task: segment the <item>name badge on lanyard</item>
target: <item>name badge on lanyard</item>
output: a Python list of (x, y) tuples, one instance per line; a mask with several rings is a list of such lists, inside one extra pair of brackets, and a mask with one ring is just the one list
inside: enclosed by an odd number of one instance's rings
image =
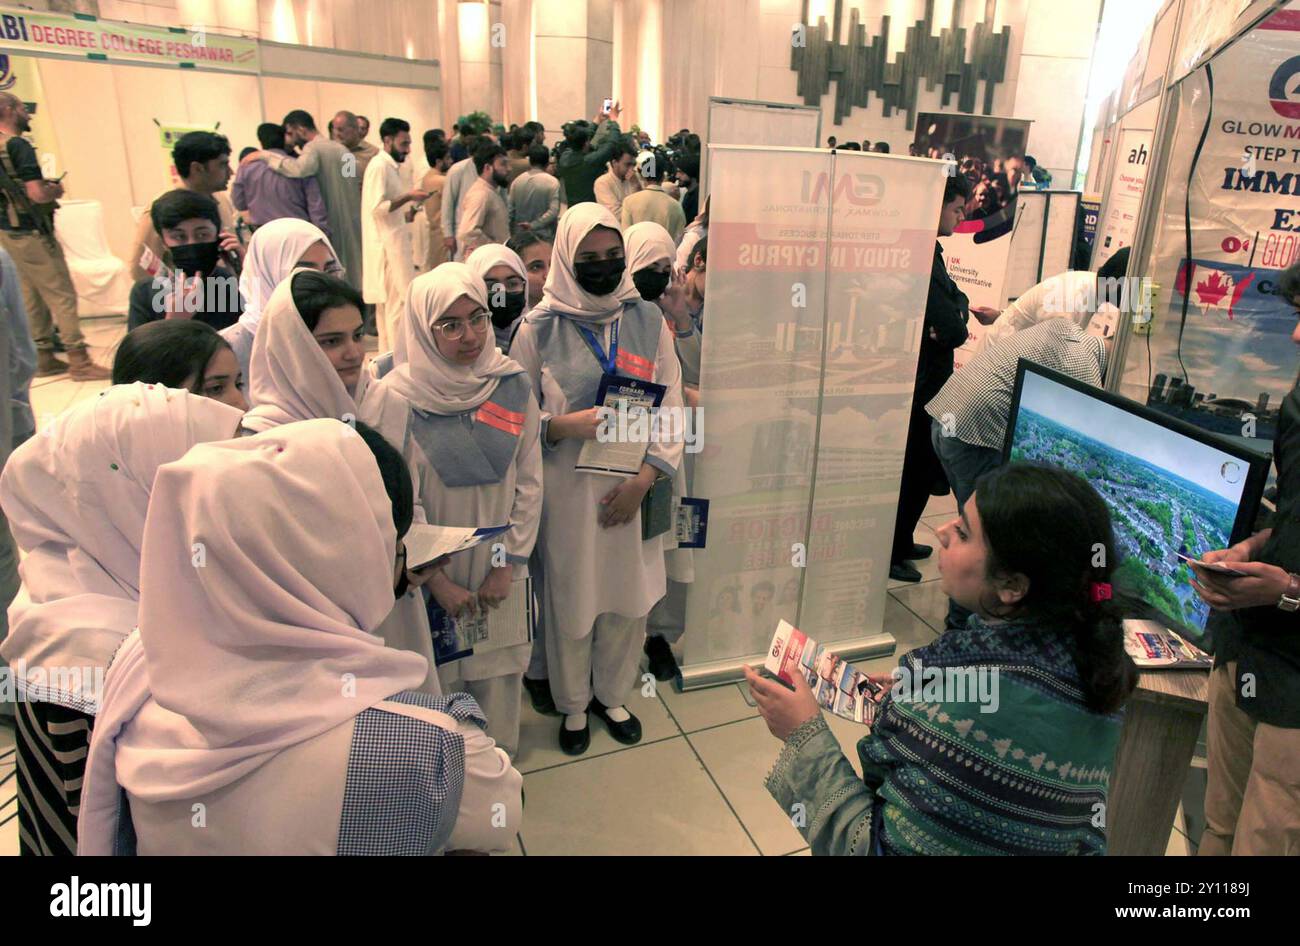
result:
[(617, 375), (616, 369), (618, 352), (618, 340), (620, 320), (614, 320), (611, 330), (609, 352), (606, 354), (598, 338), (588, 327), (581, 325), (575, 325), (605, 373), (609, 375)]
[(604, 375), (610, 379), (633, 378), (646, 382), (653, 380), (655, 366), (653, 361), (637, 355), (630, 351), (620, 351), (618, 342), (621, 319), (613, 322), (610, 335), (610, 349), (606, 355), (596, 334), (586, 326), (575, 324), (576, 328), (601, 367)]

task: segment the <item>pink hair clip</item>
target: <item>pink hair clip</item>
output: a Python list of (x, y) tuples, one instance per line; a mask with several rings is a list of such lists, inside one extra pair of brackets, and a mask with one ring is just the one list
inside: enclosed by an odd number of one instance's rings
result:
[(1112, 599), (1112, 585), (1109, 583), (1092, 582), (1090, 586), (1090, 598), (1093, 604)]

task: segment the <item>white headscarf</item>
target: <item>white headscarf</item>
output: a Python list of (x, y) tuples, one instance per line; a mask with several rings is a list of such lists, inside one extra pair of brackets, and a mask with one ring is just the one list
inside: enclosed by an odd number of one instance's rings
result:
[(485, 282), (465, 263), (447, 262), (413, 279), (407, 295), (407, 308), (402, 330), (406, 362), (397, 366), (382, 380), (414, 407), (440, 415), (453, 415), (475, 409), (492, 396), (501, 378), (522, 372), (522, 366), (501, 353), (490, 330), (485, 336), (483, 348), (473, 365), (464, 366), (453, 363), (438, 351), (432, 325), (459, 299), (466, 295), (484, 309), (488, 309)]
[(392, 695), (419, 686), (429, 670), (425, 657), (388, 647), (373, 633), (392, 608), (396, 536), (389, 498), (372, 452), (352, 427), (331, 419), (290, 424), (255, 436), (200, 446), (159, 470), (145, 530), (138, 645), (133, 637), (114, 664), (92, 743), (85, 787), (94, 814), (81, 818), (83, 853), (107, 853), (104, 820), (114, 783), (150, 802), (199, 799), (251, 773), (278, 753), (328, 731)]
[[(627, 271), (630, 276), (660, 261), (674, 262), (676, 252), (676, 247), (669, 232), (661, 224), (651, 221), (645, 221), (633, 225), (624, 232), (625, 255), (627, 260)], [(635, 301), (642, 298), (634, 283), (628, 291), (621, 298), (625, 301)]]
[[(138, 383), (111, 387), (100, 396), (68, 410), (14, 452), (0, 477), (0, 499), (16, 542), (25, 554), (20, 569), (25, 589), (9, 611), (10, 632), (0, 652), (11, 665), (23, 660), (27, 667), (103, 669), (135, 625), (140, 583), (140, 551), (150, 493), (158, 467), (181, 458), (194, 444), (234, 437), (241, 416), (239, 410), (211, 399), (157, 385)], [(83, 679), (74, 690), (61, 690), (57, 701), (94, 714), (99, 698), (91, 679)]]
[(297, 266), (303, 255), (318, 242), (324, 243), (337, 262), (338, 256), (327, 236), (315, 225), (297, 218), (278, 218), (258, 228), (249, 243), (239, 281), (239, 287), (244, 306), (239, 322), (255, 333), (263, 312), (275, 290)]
[(538, 308), (582, 321), (606, 324), (621, 314), (625, 295), (632, 286), (630, 269), (625, 270), (621, 284), (610, 295), (592, 296), (578, 285), (574, 271), (574, 257), (581, 242), (595, 227), (602, 226), (620, 233), (620, 226), (609, 210), (595, 202), (585, 202), (570, 207), (560, 218), (553, 250), (552, 263), (544, 289), (543, 299)]
[[(497, 266), (504, 265), (508, 266), (527, 284), (527, 270), (522, 260), (516, 252), (504, 244), (492, 243), (479, 246), (464, 261), (480, 280), (486, 280), (488, 272)], [(525, 284), (525, 306), (520, 315), (528, 313), (530, 307), (527, 302), (527, 287)]]
[(312, 270), (296, 269), (274, 290), (264, 309), (263, 323), (256, 334), (250, 359), (249, 391), (252, 408), (244, 417), (243, 426), (256, 432), (296, 421), (324, 418), (346, 421), (356, 417), (356, 403), (298, 311), (292, 296), (292, 279), (298, 273)]

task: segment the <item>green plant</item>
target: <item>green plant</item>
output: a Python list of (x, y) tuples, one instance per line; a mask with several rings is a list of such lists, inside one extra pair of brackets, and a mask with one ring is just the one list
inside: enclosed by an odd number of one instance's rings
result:
[(473, 134), (480, 135), (490, 131), (493, 122), (487, 113), (480, 111), (476, 111), (459, 117), (456, 122), (463, 130), (467, 125)]

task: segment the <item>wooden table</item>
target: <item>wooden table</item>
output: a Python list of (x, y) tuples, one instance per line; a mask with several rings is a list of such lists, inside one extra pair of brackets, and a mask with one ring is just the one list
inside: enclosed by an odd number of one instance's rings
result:
[(1138, 687), (1129, 701), (1110, 784), (1107, 817), (1108, 853), (1112, 855), (1163, 855), (1167, 849), (1170, 832), (1208, 706), (1208, 669), (1151, 671), (1140, 675)]

